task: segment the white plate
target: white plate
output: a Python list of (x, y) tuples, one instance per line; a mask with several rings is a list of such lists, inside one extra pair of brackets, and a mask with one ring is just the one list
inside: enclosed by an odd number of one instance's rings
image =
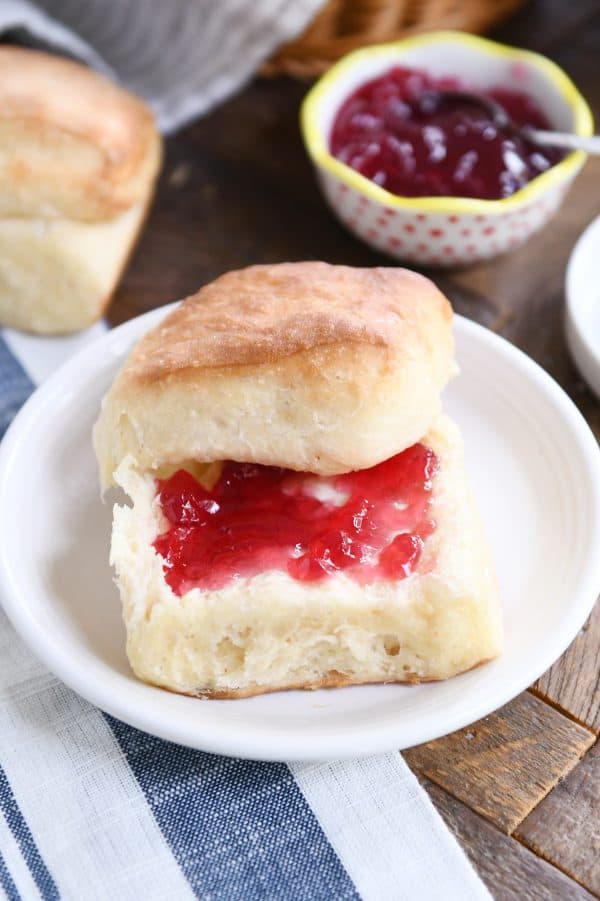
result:
[(207, 701), (178, 696), (141, 683), (133, 677), (126, 659), (119, 601), (107, 562), (111, 508), (100, 504), (90, 434), (102, 396), (133, 342), (164, 315), (165, 309), (151, 312), (107, 334), (66, 364), (38, 390), (18, 415), (0, 450), (0, 593), (6, 610), (19, 634), (54, 673), (91, 702), (124, 721), (155, 734), (203, 750), (261, 759), (322, 759), (348, 757), (415, 745), (462, 727), (498, 708), (539, 677), (572, 641), (591, 610), (600, 585), (600, 453), (590, 430), (570, 400), (544, 371), (508, 343), (466, 319), (456, 319), (457, 353), (462, 372), (446, 391), (445, 406), (463, 429), (467, 446), (468, 468), (489, 534), (500, 579), (506, 623), (506, 649), (498, 660), (447, 682), (417, 686), (369, 686), (311, 692), (286, 692), (237, 701)]
[(598, 282), (598, 262), (600, 254), (600, 217), (597, 217), (586, 229), (579, 239), (571, 255), (566, 274), (566, 307), (565, 324), (567, 341), (570, 351), (581, 374), (599, 398), (600, 396), (600, 290)]

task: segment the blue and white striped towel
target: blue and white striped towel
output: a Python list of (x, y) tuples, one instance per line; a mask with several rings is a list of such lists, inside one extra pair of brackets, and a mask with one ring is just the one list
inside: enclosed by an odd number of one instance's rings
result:
[[(313, 764), (262, 763), (225, 758), (184, 748), (153, 737), (104, 715), (51, 675), (24, 647), (0, 609), (0, 898), (74, 901), (184, 901), (195, 897), (212, 901), (338, 901), (361, 898), (367, 901), (479, 901), (490, 896), (398, 752), (354, 761)], [(8, 331), (0, 332), (0, 434), (35, 387), (62, 360), (106, 328), (101, 323), (88, 332), (65, 339), (35, 338)]]

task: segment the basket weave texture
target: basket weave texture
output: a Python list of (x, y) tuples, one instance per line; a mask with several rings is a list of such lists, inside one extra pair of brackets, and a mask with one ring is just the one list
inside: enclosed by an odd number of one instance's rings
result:
[(523, 0), (328, 0), (305, 32), (296, 40), (280, 48), (276, 55), (263, 67), (263, 75), (287, 74), (299, 78), (308, 78), (320, 74), (339, 58), (348, 52), (361, 46), (399, 39), (416, 33), (437, 29), (453, 29), (479, 33), (488, 29), (522, 5)]

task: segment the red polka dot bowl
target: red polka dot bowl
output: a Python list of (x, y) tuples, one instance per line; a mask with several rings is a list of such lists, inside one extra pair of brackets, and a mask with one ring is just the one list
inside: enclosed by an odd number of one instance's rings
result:
[(328, 71), (307, 94), (301, 110), (301, 127), (306, 148), (315, 166), (318, 179), (330, 207), (345, 226), (373, 248), (403, 261), (432, 266), (462, 265), (488, 259), (519, 246), (548, 222), (560, 205), (569, 187), (587, 158), (583, 151), (572, 152), (508, 198), (497, 200), (449, 197), (401, 197), (388, 192), (330, 154), (329, 139), (335, 116), (344, 100), (360, 85), (385, 73), (392, 65), (402, 65), (425, 70), (435, 77), (454, 76), (483, 89), (499, 86), (531, 94), (554, 128), (584, 136), (593, 134), (593, 121), (589, 106), (566, 74), (547, 58), (465, 33), (444, 31), (425, 34), (397, 42), (366, 48), (350, 53)]

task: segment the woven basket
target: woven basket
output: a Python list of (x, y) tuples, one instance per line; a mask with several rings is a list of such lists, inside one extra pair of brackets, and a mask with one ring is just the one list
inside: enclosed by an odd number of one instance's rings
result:
[(301, 79), (319, 75), (341, 56), (360, 46), (399, 39), (415, 33), (436, 29), (454, 29), (478, 33), (486, 30), (522, 5), (523, 0), (329, 0), (300, 38), (282, 47), (262, 69), (264, 75), (287, 74)]

